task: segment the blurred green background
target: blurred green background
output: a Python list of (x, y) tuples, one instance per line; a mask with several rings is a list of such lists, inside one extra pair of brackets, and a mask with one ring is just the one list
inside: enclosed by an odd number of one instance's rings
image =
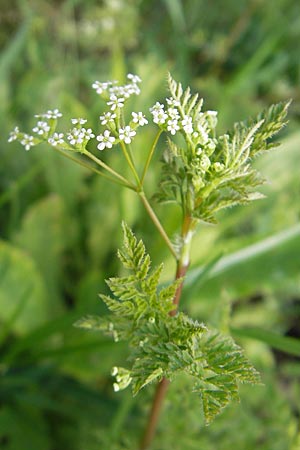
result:
[[(65, 125), (70, 117), (86, 117), (95, 130), (104, 107), (91, 88), (93, 80), (124, 79), (127, 72), (137, 73), (142, 79), (142, 93), (132, 104), (133, 110), (147, 113), (149, 106), (166, 96), (166, 75), (168, 71), (185, 86), (189, 85), (205, 99), (205, 108), (219, 111), (219, 131), (225, 131), (233, 122), (255, 114), (272, 103), (293, 98), (288, 125), (280, 136), (281, 146), (255, 163), (272, 183), (262, 188), (267, 198), (247, 207), (236, 208), (220, 215), (218, 226), (202, 226), (193, 246), (193, 263), (185, 286), (182, 307), (193, 316), (225, 331), (229, 329), (261, 373), (265, 386), (241, 389), (242, 402), (229, 408), (208, 428), (203, 427), (198, 399), (186, 394), (186, 380), (179, 380), (170, 390), (152, 450), (199, 450), (227, 449), (300, 450), (300, 444), (300, 320), (300, 129), (300, 8), (298, 0), (214, 0), (106, 0), (0, 0), (0, 334), (0, 448), (7, 450), (134, 450), (145, 421), (152, 395), (151, 388), (133, 400), (129, 391), (114, 394), (109, 373), (112, 365), (126, 365), (126, 346), (108, 341), (99, 334), (75, 329), (72, 324), (83, 315), (106, 312), (97, 294), (106, 290), (104, 279), (118, 272), (116, 252), (121, 240), (120, 222), (124, 218), (144, 240), (155, 264), (165, 259), (165, 281), (172, 278), (174, 265), (134, 194), (127, 192), (65, 159), (43, 145), (26, 152), (18, 143), (6, 144), (9, 131), (18, 124), (26, 133), (34, 124), (33, 115), (57, 107), (65, 114)], [(175, 207), (154, 205), (170, 236), (174, 234), (179, 222), (178, 211)], [(142, 162), (156, 129), (149, 127), (136, 138), (137, 158)], [(147, 179), (146, 191), (152, 196), (159, 174), (159, 159), (157, 155)], [(122, 155), (115, 151), (103, 153), (106, 162), (123, 171)]]

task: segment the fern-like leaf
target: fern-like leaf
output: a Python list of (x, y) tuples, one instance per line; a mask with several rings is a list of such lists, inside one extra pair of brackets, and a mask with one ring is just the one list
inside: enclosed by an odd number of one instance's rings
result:
[(110, 312), (106, 317), (88, 317), (77, 322), (77, 326), (101, 331), (115, 340), (125, 340), (129, 343), (130, 354), (128, 360), (129, 368), (114, 368), (113, 372), (116, 377), (115, 389), (119, 390), (131, 385), (134, 395), (151, 383), (159, 381), (164, 377), (170, 380), (183, 373), (189, 375), (194, 381), (194, 391), (200, 395), (204, 418), (207, 425), (231, 401), (238, 398), (238, 383), (243, 382), (257, 383), (259, 379), (258, 374), (245, 357), (242, 351), (230, 338), (211, 331), (203, 324), (193, 320), (183, 313), (178, 313), (174, 316), (169, 314), (174, 308), (173, 299), (182, 279), (160, 289), (159, 284), (162, 265), (150, 271), (150, 258), (142, 241), (138, 241), (128, 226), (123, 223), (124, 245), (119, 254), (122, 263), (131, 273), (127, 276), (110, 278), (107, 283), (113, 295), (100, 295)]

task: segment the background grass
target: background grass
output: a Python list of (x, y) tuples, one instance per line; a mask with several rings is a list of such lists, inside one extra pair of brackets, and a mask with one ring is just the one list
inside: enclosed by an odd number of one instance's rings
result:
[[(256, 113), (273, 102), (293, 98), (288, 126), (280, 136), (282, 146), (256, 163), (272, 183), (264, 188), (267, 198), (250, 206), (238, 208), (219, 215), (219, 225), (212, 227), (202, 226), (193, 246), (193, 264), (184, 289), (183, 307), (195, 317), (234, 335), (261, 373), (265, 387), (242, 389), (242, 403), (229, 408), (208, 428), (203, 428), (196, 397), (187, 397), (184, 378), (172, 385), (153, 450), (231, 449), (296, 450), (300, 448), (299, 420), (300, 334), (300, 230), (299, 226), (300, 204), (299, 158), (300, 74), (299, 44), (300, 32), (300, 13), (298, 0), (242, 0), (217, 0), (211, 3), (200, 0), (112, 0), (108, 1), (58, 0), (2, 0), (0, 14), (0, 234), (0, 448), (7, 450), (102, 450), (134, 449), (143, 426), (151, 397), (151, 389), (133, 400), (129, 391), (114, 395), (109, 374), (112, 365), (124, 363), (127, 349), (121, 344), (113, 344), (98, 334), (80, 331), (71, 325), (82, 315), (105, 312), (97, 294), (106, 290), (104, 279), (119, 271), (115, 251), (121, 240), (120, 222), (123, 217), (145, 241), (154, 263), (166, 260), (164, 278), (171, 279), (174, 265), (133, 193), (124, 191), (64, 159), (45, 146), (37, 147), (27, 153), (17, 143), (7, 144), (8, 132), (18, 124), (24, 131), (33, 128), (33, 115), (51, 108), (59, 107), (67, 118), (83, 116), (96, 128), (103, 108), (89, 85), (95, 80), (118, 79), (122, 82), (127, 72), (137, 73), (143, 79), (142, 94), (132, 104), (133, 109), (147, 111), (150, 105), (166, 96), (166, 72), (171, 71), (174, 77), (204, 96), (206, 109), (220, 110), (219, 130), (223, 131), (235, 121)], [(154, 205), (171, 236), (179, 223), (178, 210), (173, 207)], [(140, 162), (154, 134), (154, 127), (136, 140)], [(153, 194), (160, 167), (158, 155), (147, 179), (147, 193)], [(121, 155), (116, 151), (102, 154), (110, 164), (123, 169)]]

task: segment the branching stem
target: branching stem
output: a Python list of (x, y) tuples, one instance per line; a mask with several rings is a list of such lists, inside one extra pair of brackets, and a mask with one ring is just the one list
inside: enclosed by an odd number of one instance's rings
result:
[(150, 204), (144, 192), (145, 191), (141, 191), (139, 192), (138, 193), (140, 198), (146, 210), (152, 221), (158, 230), (163, 239), (174, 257), (177, 259), (177, 254), (166, 232), (155, 213)]
[(132, 159), (129, 152), (128, 151), (124, 142), (122, 141), (121, 140), (120, 144), (122, 151), (129, 166), (136, 180), (138, 187), (142, 186), (141, 185), (141, 182), (138, 174), (135, 167)]
[(133, 188), (133, 184), (132, 184), (125, 178), (102, 161), (103, 160), (98, 159), (97, 157), (87, 150), (85, 149), (83, 154), (90, 158), (100, 166), (110, 173), (115, 177), (123, 182), (123, 184), (125, 184), (128, 186), (132, 186)]
[(88, 169), (93, 172), (98, 174), (99, 175), (112, 182), (119, 184), (132, 190), (135, 190), (135, 187), (128, 181), (124, 178), (124, 182), (123, 180), (116, 177), (112, 177), (90, 165), (86, 163), (78, 158), (72, 156), (64, 150), (57, 148), (54, 149), (57, 151), (67, 158), (75, 162), (83, 167)]
[(160, 136), (162, 134), (163, 130), (159, 130), (155, 138), (149, 153), (144, 167), (141, 179), (141, 185), (143, 185), (145, 177), (149, 167), (151, 161), (156, 147)]

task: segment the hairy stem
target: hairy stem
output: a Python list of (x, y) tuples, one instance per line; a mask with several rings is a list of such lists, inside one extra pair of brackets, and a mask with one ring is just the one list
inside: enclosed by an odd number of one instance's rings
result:
[[(176, 315), (182, 292), (183, 284), (183, 279), (187, 271), (191, 260), (189, 258), (194, 225), (193, 221), (188, 215), (184, 219), (182, 229), (182, 245), (179, 260), (178, 258), (175, 279), (182, 279), (182, 281), (176, 291), (173, 302), (176, 308), (169, 313), (172, 316)], [(140, 444), (140, 450), (147, 450), (149, 447), (154, 437), (163, 403), (168, 389), (169, 381), (164, 377), (157, 386), (145, 431)]]

